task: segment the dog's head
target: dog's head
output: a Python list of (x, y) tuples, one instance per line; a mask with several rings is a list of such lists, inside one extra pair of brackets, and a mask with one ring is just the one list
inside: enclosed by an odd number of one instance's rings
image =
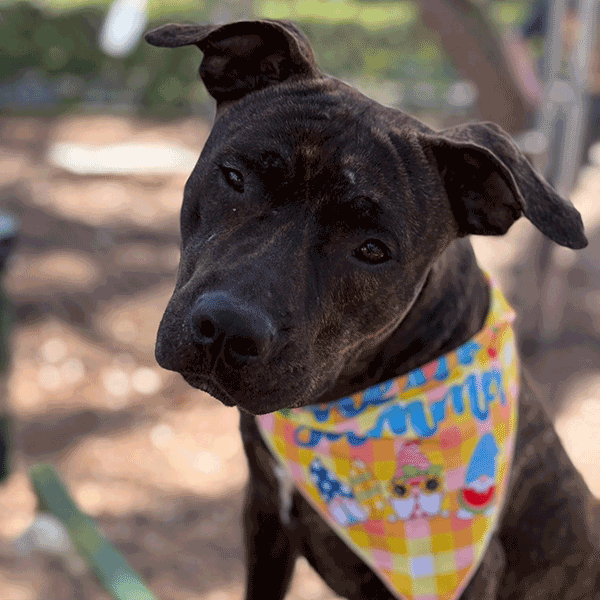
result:
[(381, 106), (345, 84), (320, 72), (307, 39), (293, 23), (255, 20), (218, 26), (166, 25), (145, 36), (152, 45), (173, 47), (196, 44), (204, 54), (199, 73), (208, 91), (217, 100), (217, 113), (212, 132), (186, 185), (181, 216), (182, 252), (176, 287), (160, 326), (155, 357), (163, 367), (180, 372), (191, 386), (206, 390), (224, 403), (258, 414), (314, 402), (332, 386), (348, 364), (372, 353), (395, 330), (412, 307), (433, 264), (454, 239), (471, 234), (501, 235), (523, 214), (556, 243), (576, 249), (586, 245), (581, 218), (571, 204), (561, 198), (535, 173), (504, 131), (492, 124), (475, 124), (436, 132), (400, 111)]

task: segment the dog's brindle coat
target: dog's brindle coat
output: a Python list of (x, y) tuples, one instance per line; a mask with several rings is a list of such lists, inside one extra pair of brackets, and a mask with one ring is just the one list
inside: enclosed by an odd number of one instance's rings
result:
[[(159, 329), (155, 356), (163, 367), (180, 372), (190, 384), (241, 410), (241, 430), (251, 472), (245, 519), (248, 565), (247, 600), (278, 600), (285, 596), (297, 554), (303, 554), (336, 593), (351, 600), (391, 597), (379, 579), (335, 534), (296, 491), (289, 510), (283, 505), (273, 460), (256, 428), (253, 416), (285, 408), (332, 401), (405, 373), (463, 344), (483, 326), (489, 302), (488, 284), (475, 259), (468, 234), (501, 235), (523, 214), (553, 241), (574, 249), (586, 246), (580, 214), (540, 178), (504, 132), (493, 124), (472, 124), (437, 132), (402, 112), (379, 105), (343, 83), (318, 71), (308, 39), (289, 22), (255, 21), (212, 26), (168, 25), (147, 34), (147, 41), (158, 46), (197, 45), (204, 54), (199, 73), (218, 106), (213, 130), (185, 187), (181, 217), (182, 253), (176, 287)], [(600, 544), (589, 523), (590, 494), (563, 449), (550, 422), (524, 379), (520, 399), (518, 443), (508, 496), (500, 526), (462, 599), (596, 599), (600, 593)]]

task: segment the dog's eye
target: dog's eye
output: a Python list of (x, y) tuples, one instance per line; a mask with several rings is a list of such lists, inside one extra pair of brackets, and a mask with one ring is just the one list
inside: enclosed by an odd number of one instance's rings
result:
[(239, 192), (243, 192), (244, 188), (244, 179), (242, 173), (239, 171), (231, 168), (225, 167), (220, 167), (227, 183), (234, 189)]
[(364, 242), (360, 247), (355, 250), (354, 255), (359, 260), (373, 264), (378, 264), (389, 260), (390, 256), (389, 250), (385, 244), (377, 240), (371, 239)]

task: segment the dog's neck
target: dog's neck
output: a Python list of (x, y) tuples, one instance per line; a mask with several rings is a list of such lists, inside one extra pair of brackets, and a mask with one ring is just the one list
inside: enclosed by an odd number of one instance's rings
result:
[(489, 285), (487, 279), (477, 263), (473, 249), (467, 237), (454, 241), (433, 265), (426, 282), (415, 303), (399, 326), (380, 347), (366, 356), (359, 356), (338, 379), (334, 387), (315, 401), (319, 403), (330, 402), (363, 390), (368, 387), (404, 374), (441, 356), (465, 343), (483, 327), (489, 308)]

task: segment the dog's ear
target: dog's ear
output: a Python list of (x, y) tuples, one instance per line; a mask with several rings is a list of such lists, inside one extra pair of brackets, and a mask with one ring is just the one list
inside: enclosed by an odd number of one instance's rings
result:
[(219, 103), (237, 100), (246, 94), (286, 80), (292, 77), (309, 77), (318, 73), (315, 58), (306, 36), (292, 22), (260, 20), (256, 21), (243, 21), (222, 25), (185, 25), (169, 24), (148, 32), (145, 37), (146, 41), (155, 46), (171, 48), (195, 44), (204, 54), (200, 69), (200, 75), (208, 91)]
[(482, 235), (502, 235), (523, 214), (543, 233), (558, 244), (574, 249), (584, 248), (587, 243), (580, 214), (569, 201), (562, 198), (535, 171), (507, 134), (499, 126), (489, 123), (479, 123), (455, 127), (433, 134), (424, 134), (420, 141), (426, 156), (440, 174), (458, 224), (461, 235), (475, 234)]

